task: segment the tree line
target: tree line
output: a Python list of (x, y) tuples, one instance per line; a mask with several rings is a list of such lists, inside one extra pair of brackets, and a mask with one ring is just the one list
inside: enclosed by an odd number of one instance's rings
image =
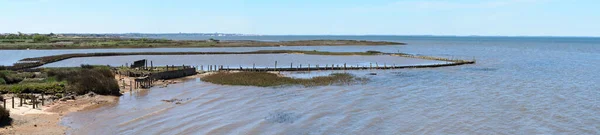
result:
[(10, 39), (15, 40), (19, 39), (26, 40), (31, 39), (35, 42), (49, 42), (51, 38), (55, 36), (56, 35), (52, 33), (48, 34), (37, 34), (39, 33), (31, 34), (26, 34), (19, 32), (15, 33), (17, 34), (9, 33), (11, 34), (0, 34), (0, 39)]

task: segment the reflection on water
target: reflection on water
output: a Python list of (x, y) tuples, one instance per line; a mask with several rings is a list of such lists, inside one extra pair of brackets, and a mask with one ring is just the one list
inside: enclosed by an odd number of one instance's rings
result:
[[(270, 88), (216, 85), (196, 80), (192, 80), (164, 88), (152, 88), (146, 95), (124, 94), (118, 105), (101, 108), (97, 110), (70, 114), (62, 120), (63, 124), (72, 128), (69, 132), (76, 134), (269, 134), (600, 134), (600, 77), (600, 52), (597, 48), (598, 42), (549, 42), (504, 40), (500, 41), (443, 41), (449, 39), (440, 39), (429, 42), (421, 41), (401, 48), (406, 52), (435, 56), (476, 57), (478, 63), (474, 65), (423, 69), (369, 70), (347, 71), (357, 76), (370, 78), (371, 82), (363, 85), (308, 87), (295, 86)], [(191, 98), (180, 104), (166, 103), (159, 100), (172, 98), (183, 99)], [(310, 72), (310, 74), (330, 74), (330, 71)], [(381, 50), (396, 50), (396, 47), (388, 47)], [(378, 75), (367, 75), (372, 72)]]

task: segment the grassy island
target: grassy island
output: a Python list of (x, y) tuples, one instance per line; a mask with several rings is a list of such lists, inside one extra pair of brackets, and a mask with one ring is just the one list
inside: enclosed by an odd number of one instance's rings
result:
[(314, 86), (339, 85), (347, 84), (364, 83), (369, 80), (366, 78), (356, 77), (348, 73), (335, 73), (328, 76), (323, 76), (315, 77), (308, 79), (303, 79), (287, 77), (281, 76), (277, 74), (265, 72), (218, 72), (201, 78), (202, 81), (208, 82), (216, 84), (229, 85), (252, 86), (266, 87), (288, 85), (302, 85), (307, 87)]

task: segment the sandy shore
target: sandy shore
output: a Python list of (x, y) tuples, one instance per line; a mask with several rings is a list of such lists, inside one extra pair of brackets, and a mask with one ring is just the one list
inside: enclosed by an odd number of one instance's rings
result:
[[(40, 108), (33, 109), (31, 105), (24, 104), (20, 107), (18, 103), (15, 104), (15, 108), (12, 108), (12, 102), (7, 99), (7, 106), (10, 112), (10, 116), (12, 119), (12, 124), (0, 128), (0, 134), (36, 135), (37, 134), (44, 135), (65, 134), (67, 127), (59, 125), (61, 117), (69, 113), (85, 110), (92, 109), (117, 102), (119, 98), (114, 96), (91, 95), (89, 94), (75, 97), (75, 100), (71, 100), (50, 102), (46, 102), (46, 104)], [(5, 94), (4, 98), (11, 98), (12, 94)], [(15, 102), (19, 102), (19, 99), (15, 97)]]
[[(10, 112), (10, 116), (12, 119), (12, 124), (0, 128), (0, 135), (10, 134), (23, 135), (45, 135), (66, 134), (67, 127), (62, 126), (60, 123), (62, 117), (69, 113), (93, 109), (107, 105), (116, 104), (120, 97), (112, 96), (107, 96), (91, 94), (83, 95), (75, 97), (75, 100), (69, 100), (63, 101), (57, 100), (53, 102), (49, 100), (46, 100), (44, 105), (39, 108), (32, 109), (32, 105), (27, 104), (23, 104), (23, 106), (19, 106), (19, 98), (15, 97), (15, 107), (12, 109), (12, 94), (7, 94), (3, 95), (7, 100), (6, 104)], [(168, 85), (182, 82), (191, 79), (198, 78), (212, 73), (204, 73), (182, 78), (167, 80), (160, 80), (154, 83), (154, 87), (168, 87)], [(130, 90), (144, 90), (142, 89), (131, 89), (130, 82), (136, 78), (130, 77), (124, 77), (116, 74), (115, 78), (118, 82), (120, 87), (120, 92), (123, 93), (130, 92)]]

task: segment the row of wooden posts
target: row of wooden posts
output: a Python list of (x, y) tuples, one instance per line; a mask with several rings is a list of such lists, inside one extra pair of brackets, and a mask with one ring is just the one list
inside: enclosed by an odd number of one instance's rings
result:
[[(44, 94), (41, 94), (41, 99), (38, 99), (41, 101), (38, 101), (37, 96), (30, 96), (34, 98), (30, 99), (29, 99), (32, 104), (32, 108), (34, 109), (36, 108), (40, 108), (39, 104), (41, 103), (42, 107), (44, 105), (45, 101)], [(27, 101), (27, 99), (21, 98), (19, 98), (19, 106), (23, 106), (23, 103)], [(2, 99), (3, 105), (3, 106), (6, 110), (7, 106), (7, 99)], [(11, 99), (12, 103), (12, 108), (15, 108), (15, 99), (14, 95)]]
[[(252, 64), (252, 68), (247, 67), (245, 68), (241, 66), (238, 68), (230, 68), (229, 66), (225, 67), (222, 65), (207, 65), (207, 70), (204, 70), (204, 65), (201, 65), (199, 69), (197, 70), (212, 72), (210, 71), (229, 70), (233, 70), (256, 71), (265, 71), (263, 70), (272, 71), (279, 71), (277, 70), (286, 71), (297, 71), (324, 70), (341, 70), (362, 69), (393, 69), (400, 66), (396, 66), (396, 64), (389, 65), (385, 62), (382, 66), (378, 63), (370, 63), (368, 67), (366, 66), (361, 66), (357, 64), (356, 66), (345, 63), (341, 65), (339, 63), (338, 65), (334, 64), (326, 64), (323, 68), (322, 66), (317, 64), (318, 65), (311, 66), (311, 64), (304, 66), (300, 64), (294, 67), (294, 63), (290, 63), (290, 64), (289, 68), (281, 67), (278, 68), (278, 63), (279, 62), (275, 61), (274, 68), (264, 67), (266, 68), (256, 68), (256, 64)], [(452, 64), (450, 63), (445, 63), (448, 64)]]
[[(150, 66), (149, 68), (146, 62), (146, 66), (142, 69), (149, 70), (153, 70), (155, 69), (153, 65), (153, 61), (150, 61)], [(177, 66), (173, 65), (169, 66), (170, 65), (166, 65), (166, 71), (173, 70), (177, 70)], [(127, 67), (131, 66), (128, 64), (130, 63), (125, 63), (127, 64), (120, 66), (122, 67), (126, 66)], [(182, 65), (182, 68), (185, 68), (185, 65)]]

